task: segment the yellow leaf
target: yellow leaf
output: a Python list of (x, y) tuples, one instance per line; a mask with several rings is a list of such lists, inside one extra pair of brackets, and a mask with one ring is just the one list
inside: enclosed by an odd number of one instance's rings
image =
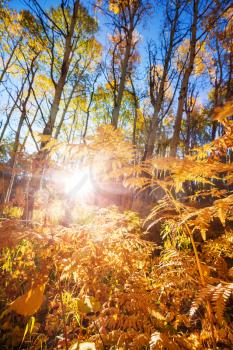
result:
[(39, 137), (39, 142), (46, 142), (50, 141), (51, 137), (51, 135), (38, 134), (40, 135), (38, 135)]
[(86, 342), (84, 343), (80, 343), (79, 348), (79, 350), (96, 350), (95, 344), (92, 342)]
[(119, 14), (120, 13), (120, 9), (118, 5), (114, 3), (110, 3), (109, 6), (109, 10), (115, 14)]
[(100, 310), (101, 306), (100, 304), (94, 297), (90, 296), (85, 296), (84, 298), (79, 300), (78, 304), (78, 308), (81, 313), (83, 313), (96, 312)]
[(14, 301), (11, 303), (10, 308), (12, 310), (19, 314), (24, 316), (28, 316), (32, 315), (38, 311), (43, 301), (43, 295), (45, 287), (45, 284), (41, 285), (39, 285), (34, 288), (31, 289), (26, 293), (19, 297)]
[(226, 208), (223, 207), (223, 204), (222, 206), (220, 202), (220, 205), (218, 207), (218, 215), (221, 222), (223, 226), (225, 226), (226, 214)]
[(69, 350), (78, 350), (78, 342), (77, 342), (73, 344), (69, 347)]
[(151, 315), (152, 316), (156, 318), (158, 320), (165, 321), (166, 320), (164, 316), (159, 312), (154, 310), (149, 310)]
[(207, 229), (205, 228), (201, 228), (200, 232), (201, 231), (202, 240), (203, 239), (205, 242), (206, 238), (206, 233)]

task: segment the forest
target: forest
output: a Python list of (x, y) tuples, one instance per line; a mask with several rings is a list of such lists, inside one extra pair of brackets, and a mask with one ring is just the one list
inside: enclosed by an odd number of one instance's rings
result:
[(228, 0), (0, 0), (0, 350), (233, 350), (233, 2)]

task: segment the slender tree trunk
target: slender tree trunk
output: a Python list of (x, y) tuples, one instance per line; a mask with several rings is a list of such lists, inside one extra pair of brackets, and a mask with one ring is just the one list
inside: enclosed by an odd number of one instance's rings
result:
[(133, 127), (132, 144), (135, 145), (136, 145), (136, 137), (137, 127), (138, 113), (139, 103), (135, 88), (133, 81), (132, 76), (130, 76), (130, 81), (132, 89), (132, 94), (134, 102), (134, 116)]
[(37, 143), (33, 133), (32, 127), (35, 121), (39, 111), (39, 107), (37, 107), (37, 109), (35, 113), (31, 122), (28, 120), (27, 115), (25, 119), (27, 124), (28, 130), (28, 132), (24, 139), (22, 146), (22, 148), (24, 148), (26, 144), (27, 140), (30, 134), (35, 144), (37, 151), (39, 151), (38, 143)]
[(132, 45), (132, 41), (133, 29), (130, 29), (129, 36), (126, 47), (125, 52), (121, 70), (121, 74), (119, 86), (117, 96), (112, 115), (112, 124), (114, 128), (118, 128), (118, 122), (121, 105), (124, 91), (127, 73), (128, 65), (131, 53)]
[(229, 60), (228, 77), (227, 86), (226, 99), (228, 100), (233, 98), (233, 41), (232, 39), (231, 43), (229, 55)]
[(199, 0), (193, 0), (193, 20), (191, 30), (191, 39), (189, 52), (189, 56), (187, 68), (185, 68), (178, 100), (178, 104), (175, 122), (173, 136), (171, 141), (170, 156), (175, 157), (176, 155), (177, 149), (179, 142), (180, 133), (183, 114), (185, 100), (187, 95), (188, 89), (189, 80), (193, 70), (195, 57), (196, 53), (197, 33), (198, 13)]
[[(20, 117), (16, 132), (14, 144), (13, 149), (13, 156), (12, 163), (13, 165), (14, 161), (16, 154), (18, 150), (20, 140), (20, 136), (21, 130), (27, 114), (27, 104), (29, 100), (32, 91), (32, 87), (35, 76), (37, 69), (33, 70), (35, 62), (38, 56), (39, 55), (35, 56), (34, 57), (32, 60), (30, 69), (27, 74), (27, 78), (29, 82), (28, 90), (25, 99), (22, 104), (21, 114)], [(30, 77), (30, 73), (31, 75), (31, 80)]]
[(136, 145), (136, 138), (137, 128), (138, 112), (138, 102), (136, 97), (134, 104), (134, 117), (133, 128), (132, 143), (134, 145)]
[(22, 93), (26, 82), (27, 81), (27, 77), (26, 77), (22, 84), (20, 89), (17, 95), (13, 105), (10, 110), (8, 115), (7, 116), (5, 123), (1, 132), (0, 138), (0, 142), (2, 141), (5, 134), (6, 130), (8, 126), (13, 113), (16, 107)]
[[(216, 78), (215, 85), (215, 96), (214, 105), (214, 109), (218, 106), (219, 102), (219, 83), (218, 85), (217, 80)], [(215, 140), (216, 136), (216, 135), (218, 124), (217, 120), (213, 120), (212, 124), (211, 139), (213, 141)]]
[[(219, 43), (217, 37), (216, 38), (215, 43), (216, 47), (217, 57), (215, 80), (214, 93), (214, 104), (213, 109), (214, 109), (219, 106), (219, 105), (221, 102), (221, 94), (223, 82), (223, 68), (220, 51)], [(212, 127), (211, 139), (212, 141), (215, 140), (218, 126), (218, 122), (215, 120), (213, 120)], [(218, 76), (218, 70), (219, 72), (219, 79)]]
[(77, 86), (77, 84), (76, 82), (73, 86), (67, 101), (66, 101), (61, 118), (59, 123), (56, 129), (55, 135), (54, 138), (57, 139), (61, 131), (62, 126), (64, 122), (65, 117), (71, 101), (73, 97), (75, 90)]
[(187, 131), (186, 131), (185, 148), (185, 154), (188, 155), (190, 150), (190, 145), (191, 129), (191, 112), (188, 110), (186, 110), (187, 125), (186, 127)]
[(163, 69), (163, 73), (161, 79), (157, 100), (155, 102), (153, 95), (153, 91), (150, 92), (151, 98), (151, 102), (154, 109), (152, 118), (151, 123), (149, 129), (147, 142), (145, 146), (145, 150), (144, 154), (143, 159), (144, 160), (151, 158), (153, 154), (156, 139), (159, 123), (159, 113), (161, 109), (164, 97), (164, 93), (166, 81), (168, 76), (169, 64), (171, 60), (174, 47), (175, 35), (179, 18), (179, 12), (180, 6), (177, 5), (175, 14), (170, 33), (168, 49), (166, 53)]
[(2, 82), (5, 75), (9, 67), (15, 52), (15, 51), (22, 39), (22, 37), (20, 37), (18, 41), (16, 43), (11, 52), (9, 57), (8, 58), (7, 62), (0, 75), (0, 83)]
[(149, 159), (152, 157), (155, 145), (156, 137), (158, 129), (158, 125), (159, 125), (158, 121), (158, 117), (159, 111), (157, 107), (160, 107), (158, 106), (155, 108), (154, 109), (153, 115), (149, 128), (148, 139), (145, 147), (145, 151), (144, 153), (143, 160)]
[[(16, 133), (13, 148), (13, 154), (10, 163), (12, 167), (12, 172), (10, 181), (9, 185), (4, 202), (4, 205), (7, 205), (9, 203), (15, 178), (15, 170), (17, 163), (17, 154), (19, 149), (20, 137), (21, 130), (26, 117), (27, 109), (27, 104), (31, 94), (33, 82), (37, 69), (33, 70), (34, 65), (38, 55), (32, 59), (30, 69), (27, 73), (27, 79), (29, 82), (28, 90), (27, 95), (24, 101), (23, 100), (21, 114)], [(31, 80), (30, 77), (30, 73), (31, 75)]]
[[(62, 94), (65, 84), (70, 65), (70, 60), (72, 52), (73, 47), (72, 42), (73, 37), (75, 28), (78, 18), (79, 0), (76, 0), (73, 9), (73, 13), (69, 30), (67, 34), (65, 42), (65, 46), (61, 69), (60, 76), (57, 83), (56, 82), (55, 92), (53, 100), (51, 107), (49, 119), (44, 129), (43, 134), (46, 135), (52, 136), (52, 134), (56, 119), (58, 112)], [(46, 144), (43, 141), (41, 145), (42, 147)]]
[[(58, 112), (62, 94), (66, 81), (69, 69), (73, 46), (72, 40), (74, 35), (75, 27), (77, 23), (78, 17), (79, 4), (79, 0), (75, 0), (73, 8), (73, 12), (69, 29), (65, 38), (65, 45), (60, 76), (57, 83), (55, 85), (55, 91), (53, 101), (51, 107), (49, 118), (47, 122), (43, 131), (43, 135), (53, 136), (52, 135)], [(29, 186), (27, 207), (27, 209), (25, 205), (23, 217), (29, 220), (32, 219), (34, 205), (35, 199), (35, 194), (39, 188), (44, 167), (46, 162), (47, 152), (40, 151), (42, 152), (38, 152), (37, 156), (34, 161), (34, 165), (32, 167), (32, 178)], [(45, 142), (41, 142), (41, 149), (46, 145), (47, 141)]]
[[(76, 119), (76, 115), (78, 108), (79, 107), (76, 107), (73, 117), (72, 123), (70, 127), (69, 136), (68, 134), (67, 141), (68, 143), (73, 142), (74, 138), (75, 128), (75, 124), (77, 120)], [(72, 136), (72, 132), (73, 134), (73, 139)]]
[(2, 208), (2, 212), (3, 212), (5, 207), (9, 204), (10, 198), (12, 191), (13, 186), (15, 178), (15, 172), (16, 160), (16, 156), (14, 159), (14, 163), (12, 164), (12, 168), (10, 180), (6, 193), (4, 200), (4, 206)]
[(83, 138), (84, 140), (85, 138), (87, 133), (90, 116), (90, 115), (91, 103), (92, 105), (95, 89), (95, 84), (98, 78), (99, 74), (97, 74), (94, 80), (91, 92), (90, 98), (87, 109), (87, 113), (85, 125), (84, 131), (82, 136)]

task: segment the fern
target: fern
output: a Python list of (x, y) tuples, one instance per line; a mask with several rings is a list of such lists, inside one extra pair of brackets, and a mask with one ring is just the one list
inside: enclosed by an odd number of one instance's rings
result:
[(233, 292), (233, 283), (224, 284), (224, 285), (218, 284), (220, 285), (216, 286), (212, 296), (211, 300), (213, 303), (216, 316), (217, 319), (220, 323), (224, 321), (223, 316), (224, 312), (226, 308), (226, 305), (230, 297)]
[(223, 315), (226, 307), (226, 305), (233, 291), (233, 283), (225, 283), (224, 285), (220, 283), (216, 286), (213, 286), (209, 285), (206, 287), (200, 290), (200, 291), (195, 298), (192, 304), (192, 306), (190, 310), (190, 317), (193, 317), (201, 306), (205, 304), (208, 300), (211, 301), (214, 307), (216, 318), (220, 323), (224, 321)]
[(159, 332), (155, 332), (151, 335), (150, 346), (150, 350), (161, 350), (165, 348), (165, 349), (172, 350), (180, 350), (180, 348), (176, 343), (176, 342), (170, 339), (169, 338), (169, 337), (164, 334), (162, 334)]

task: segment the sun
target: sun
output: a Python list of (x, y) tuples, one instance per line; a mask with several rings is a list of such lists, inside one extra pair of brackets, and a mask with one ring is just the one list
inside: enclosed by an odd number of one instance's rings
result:
[(68, 195), (74, 197), (79, 197), (84, 198), (91, 194), (93, 192), (94, 188), (93, 183), (91, 180), (90, 170), (88, 169), (76, 169), (74, 173), (66, 175), (63, 181), (64, 181), (64, 192)]

